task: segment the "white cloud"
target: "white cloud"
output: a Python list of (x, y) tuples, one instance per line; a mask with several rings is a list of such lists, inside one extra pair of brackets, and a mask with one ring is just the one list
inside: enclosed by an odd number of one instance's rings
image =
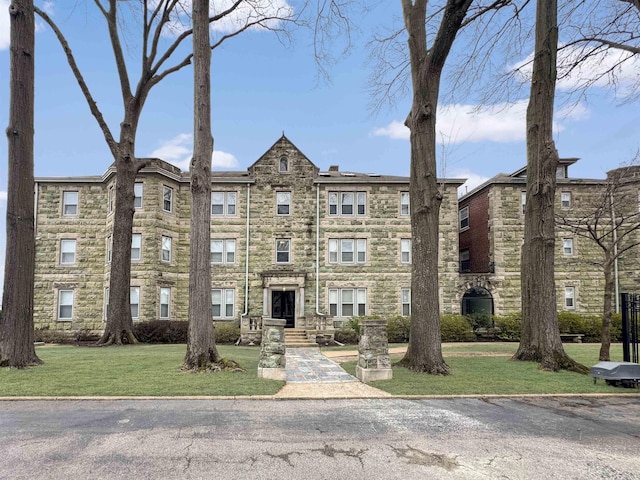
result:
[(478, 186), (482, 184), (490, 178), (475, 173), (467, 169), (456, 169), (447, 174), (447, 178), (466, 178), (467, 180), (458, 190), (458, 195), (461, 196), (471, 191)]
[[(150, 153), (149, 157), (156, 157), (168, 162), (178, 167), (184, 171), (188, 171), (189, 169), (193, 151), (193, 136), (190, 134), (180, 134), (175, 137), (161, 143), (160, 147)], [(212, 167), (222, 169), (238, 168), (238, 161), (232, 154), (219, 150), (215, 150), (212, 157)]]
[(7, 191), (0, 191), (0, 201), (6, 201), (7, 199)]
[[(570, 92), (585, 86), (602, 87), (609, 87), (614, 79), (617, 86), (617, 93), (624, 96), (634, 93), (630, 91), (640, 82), (640, 58), (629, 52), (617, 49), (604, 50), (596, 54), (591, 55), (585, 59), (583, 49), (579, 46), (568, 46), (560, 49), (558, 53), (558, 74), (557, 89)], [(527, 58), (508, 68), (518, 70), (520, 79), (524, 82), (531, 81), (533, 52)], [(573, 65), (579, 65), (573, 69)]]
[(0, 0), (0, 50), (8, 49), (10, 42), (10, 31), (9, 10), (10, 0)]
[[(211, 30), (224, 34), (235, 32), (243, 28), (246, 24), (261, 19), (274, 19), (265, 21), (265, 28), (277, 28), (281, 22), (283, 18), (291, 18), (294, 13), (293, 7), (285, 0), (257, 0), (252, 2), (244, 2), (230, 14), (211, 24)], [(173, 17), (163, 33), (173, 36), (179, 34), (191, 27), (190, 15), (192, 7), (190, 0), (186, 0), (179, 3)], [(214, 2), (210, 2), (210, 16), (222, 13), (234, 4), (236, 0), (221, 0)]]
[(43, 3), (43, 9), (47, 14), (51, 15), (54, 13), (54, 9), (55, 5), (53, 1), (49, 0), (48, 0)]
[[(480, 107), (473, 105), (453, 104), (444, 106), (438, 109), (436, 126), (438, 143), (449, 144), (489, 141), (502, 143), (523, 141), (526, 137), (526, 112), (528, 100), (524, 99), (511, 103), (502, 103), (484, 107)], [(409, 139), (409, 130), (402, 122), (394, 121), (385, 127), (378, 128), (373, 131), (374, 136), (386, 136), (392, 139)], [(581, 103), (559, 111), (557, 116), (563, 120), (582, 120), (588, 118), (589, 110)], [(557, 120), (554, 124), (554, 132), (561, 132), (564, 128)]]

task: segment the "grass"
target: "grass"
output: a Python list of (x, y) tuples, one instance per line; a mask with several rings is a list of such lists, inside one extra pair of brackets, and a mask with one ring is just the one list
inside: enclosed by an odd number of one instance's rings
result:
[(236, 360), (246, 371), (242, 372), (227, 371), (214, 373), (184, 373), (179, 370), (186, 351), (186, 345), (137, 345), (135, 346), (109, 347), (45, 346), (36, 348), (37, 355), (44, 361), (44, 365), (24, 370), (0, 369), (0, 396), (195, 396), (271, 395), (280, 390), (285, 382), (259, 379), (257, 373), (259, 349), (250, 347), (217, 346), (222, 357)]
[[(259, 379), (257, 374), (259, 347), (217, 346), (222, 356), (236, 361), (247, 371), (190, 374), (179, 371), (186, 349), (186, 345), (137, 345), (131, 346), (101, 348), (69, 346), (38, 346), (36, 352), (45, 363), (40, 366), (24, 370), (0, 369), (0, 396), (228, 396), (273, 395), (283, 386), (284, 382)], [(443, 343), (443, 354), (453, 373), (443, 378), (415, 373), (401, 367), (393, 366), (393, 380), (375, 382), (371, 385), (396, 395), (528, 394), (595, 393), (632, 393), (637, 391), (607, 386), (601, 379), (595, 386), (591, 377), (568, 372), (553, 373), (540, 371), (535, 363), (510, 361), (510, 357), (517, 348), (517, 343)], [(597, 363), (599, 344), (565, 344), (565, 350), (576, 360), (590, 367)], [(622, 359), (621, 346), (613, 345), (611, 351), (614, 362)], [(356, 361), (341, 364), (343, 368), (355, 376)], [(356, 345), (329, 350), (358, 350)]]
[[(537, 364), (530, 362), (519, 362), (510, 360), (511, 356), (517, 350), (518, 343), (457, 343), (443, 345), (443, 355), (452, 372), (450, 376), (432, 376), (413, 372), (398, 366), (393, 366), (393, 380), (373, 382), (372, 386), (396, 395), (531, 394), (600, 393), (633, 393), (638, 391), (608, 386), (604, 381), (600, 380), (594, 385), (592, 377), (564, 371), (555, 373), (542, 371), (537, 368)], [(575, 360), (588, 366), (598, 363), (599, 344), (564, 344), (565, 351)], [(612, 346), (612, 361), (622, 361), (621, 346)], [(356, 361), (343, 363), (342, 367), (355, 376)], [(393, 357), (391, 361), (397, 361), (401, 357)]]

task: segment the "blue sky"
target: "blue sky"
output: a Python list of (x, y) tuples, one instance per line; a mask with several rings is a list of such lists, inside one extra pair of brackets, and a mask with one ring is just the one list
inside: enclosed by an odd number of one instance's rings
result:
[[(213, 130), (215, 141), (214, 168), (245, 170), (284, 133), (322, 170), (336, 164), (343, 170), (398, 175), (409, 175), (409, 133), (402, 125), (409, 109), (409, 98), (401, 98), (391, 107), (372, 115), (367, 82), (372, 72), (365, 45), (373, 30), (400, 18), (400, 1), (379, 2), (354, 35), (353, 53), (329, 69), (331, 82), (318, 81), (309, 31), (294, 32), (292, 45), (283, 45), (272, 33), (255, 30), (244, 33), (214, 51), (212, 60)], [(101, 175), (113, 161), (98, 126), (92, 116), (51, 30), (39, 20), (36, 37), (36, 103), (35, 176)], [(468, 90), (441, 104), (438, 126), (445, 144), (439, 146), (441, 176), (470, 178), (469, 188), (500, 172), (512, 172), (525, 164), (525, 125), (526, 93), (511, 103), (499, 103), (477, 112), (477, 96)], [(588, 103), (579, 103), (569, 110), (560, 104), (557, 109), (556, 142), (561, 156), (582, 158), (569, 172), (573, 177), (603, 178), (606, 171), (632, 159), (640, 145), (638, 104), (625, 103), (606, 88), (596, 86), (589, 91)], [(48, 11), (66, 35), (85, 77), (116, 137), (121, 101), (105, 24), (92, 2), (46, 2), (35, 2)], [(192, 149), (192, 70), (189, 66), (154, 87), (145, 107), (137, 138), (138, 156), (157, 156), (184, 168)], [(0, 126), (7, 127), (9, 94), (8, 13), (9, 0), (0, 0)], [(0, 236), (4, 237), (7, 161), (6, 136), (1, 135), (0, 146)], [(629, 61), (619, 73), (622, 86), (638, 81), (640, 65)], [(133, 41), (124, 44), (130, 61), (136, 61)], [(571, 86), (572, 78), (559, 83), (559, 95)], [(581, 74), (588, 74), (593, 65), (587, 65)], [(530, 52), (521, 52), (523, 62)]]

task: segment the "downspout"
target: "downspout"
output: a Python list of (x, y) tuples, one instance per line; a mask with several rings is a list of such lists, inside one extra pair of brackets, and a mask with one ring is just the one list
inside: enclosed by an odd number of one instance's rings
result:
[(250, 224), (250, 185), (251, 184), (247, 183), (247, 196), (246, 203), (247, 207), (246, 222), (246, 241), (245, 264), (245, 284), (244, 313), (241, 314), (240, 319), (242, 323), (242, 318), (248, 316), (248, 297), (249, 285), (248, 281), (249, 277), (249, 260), (250, 238), (249, 234)]
[(613, 203), (613, 195), (611, 191), (610, 194), (611, 217), (612, 221), (613, 240), (614, 256), (614, 275), (615, 297), (615, 309), (616, 313), (620, 313), (619, 300), (619, 283), (618, 260), (617, 231), (615, 219), (615, 215)]

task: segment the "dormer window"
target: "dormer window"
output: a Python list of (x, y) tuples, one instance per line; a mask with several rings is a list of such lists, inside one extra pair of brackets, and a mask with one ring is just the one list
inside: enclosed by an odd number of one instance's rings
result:
[(279, 171), (282, 173), (288, 173), (289, 171), (289, 161), (288, 157), (284, 156), (282, 156), (279, 160)]

